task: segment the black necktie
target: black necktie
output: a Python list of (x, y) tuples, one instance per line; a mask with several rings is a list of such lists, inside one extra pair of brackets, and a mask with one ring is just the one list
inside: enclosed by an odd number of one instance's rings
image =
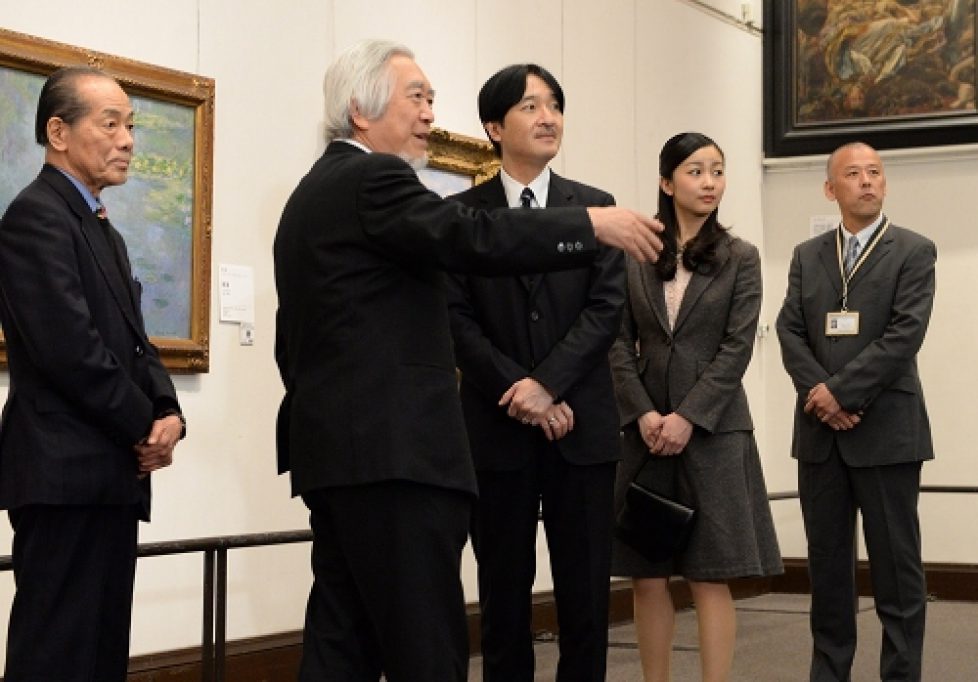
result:
[(116, 246), (114, 238), (112, 234), (112, 228), (107, 216), (107, 212), (105, 206), (100, 202), (98, 202), (94, 213), (102, 230), (109, 247), (115, 256)]
[[(112, 253), (114, 262), (118, 272), (124, 281), (130, 282), (131, 276), (126, 257), (122, 251), (123, 247), (119, 244), (114, 235), (112, 226), (107, 217), (107, 211), (102, 203), (98, 202), (94, 212), (110, 251)], [(138, 307), (138, 303), (133, 299), (134, 305)], [(130, 288), (130, 296), (132, 296), (131, 287)]]
[[(533, 191), (528, 187), (524, 187), (520, 195), (520, 204), (521, 208), (532, 208), (532, 203), (535, 197)], [(536, 279), (534, 275), (522, 275), (521, 278), (528, 290), (532, 290)]]

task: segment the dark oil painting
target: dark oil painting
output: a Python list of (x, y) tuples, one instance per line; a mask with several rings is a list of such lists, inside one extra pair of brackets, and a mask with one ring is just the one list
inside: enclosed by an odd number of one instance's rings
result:
[(844, 120), (936, 115), (975, 110), (975, 0), (798, 0), (796, 26), (795, 116), (797, 125)]

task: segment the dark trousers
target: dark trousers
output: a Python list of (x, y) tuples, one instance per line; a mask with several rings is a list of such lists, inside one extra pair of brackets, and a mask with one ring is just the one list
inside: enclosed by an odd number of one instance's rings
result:
[(365, 485), (323, 489), (304, 494), (314, 536), (312, 554), (314, 581), (308, 601), (299, 682), (377, 682), (383, 672), (388, 682), (452, 682), (466, 680), (468, 668), (468, 640), (463, 591), (460, 578), (461, 554), (466, 541), (472, 496), (459, 492), (415, 483), (394, 481)]
[(536, 567), (536, 539), (540, 504), (550, 557), (559, 629), (559, 659), (556, 678), (559, 682), (596, 682), (605, 680), (608, 636), (608, 604), (615, 462), (581, 466), (567, 463), (552, 444), (543, 446), (528, 466), (516, 471), (478, 471), (479, 495), (473, 518), (472, 539), (478, 565), (479, 594), (482, 617), (483, 679), (487, 682), (531, 682), (534, 678), (534, 657), (531, 626), (531, 596)]
[(861, 514), (876, 611), (883, 628), (880, 668), (882, 681), (920, 681), (925, 621), (926, 591), (917, 508), (921, 462), (859, 468), (846, 466), (835, 447), (830, 457), (823, 463), (799, 463), (799, 492), (807, 537), (812, 591), (811, 626), (814, 645), (810, 679), (814, 682), (848, 681), (856, 647), (857, 588), (855, 582), (855, 522), (857, 508)]
[(32, 505), (9, 511), (13, 532), (13, 565), (16, 590), (11, 609), (8, 632), (5, 682), (125, 682), (127, 672), (139, 509), (134, 506), (66, 506)]

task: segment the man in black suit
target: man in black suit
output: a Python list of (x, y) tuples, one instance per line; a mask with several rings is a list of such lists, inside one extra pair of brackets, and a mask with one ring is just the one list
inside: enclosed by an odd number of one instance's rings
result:
[[(489, 682), (533, 682), (534, 660), (531, 621), (531, 593), (535, 575), (538, 514), (542, 504), (558, 618), (560, 656), (556, 676), (561, 682), (605, 680), (614, 474), (619, 455), (617, 413), (607, 353), (619, 330), (624, 294), (623, 256), (619, 251), (602, 246), (596, 258), (586, 266), (559, 272), (501, 277), (458, 274), (448, 276), (449, 306), (457, 363), (461, 373), (461, 401), (480, 490), (471, 531), (477, 563), (482, 623), (483, 679)], [(453, 198), (468, 206), (485, 209), (513, 207), (609, 206), (615, 203), (611, 194), (558, 176), (547, 166), (560, 149), (563, 129), (564, 93), (555, 78), (538, 64), (519, 64), (504, 68), (486, 81), (479, 94), (479, 116), (502, 163), (498, 176)]]
[(470, 270), (492, 275), (584, 266), (596, 257), (598, 241), (623, 246), (640, 259), (655, 259), (659, 245), (651, 220), (619, 208), (538, 210), (529, 231), (516, 211), (477, 212), (443, 200), (423, 187), (410, 164), (423, 164), (432, 120), (433, 90), (407, 47), (384, 41), (367, 41), (348, 50), (330, 66), (325, 77), (327, 149), (290, 197), (282, 216), (274, 246), (278, 297), (276, 357), (286, 391), (278, 417), (279, 470), (291, 469), (292, 488), (312, 511), (314, 580), (307, 609), (300, 680), (377, 680), (382, 670), (389, 682), (448, 682), (465, 679), (468, 666), (464, 601), (459, 572), (476, 483), (459, 405), (442, 270)]
[(886, 185), (882, 162), (875, 150), (861, 142), (841, 146), (829, 157), (824, 192), (839, 205), (842, 221), (838, 230), (815, 237), (796, 247), (790, 266), (787, 294), (776, 324), (785, 367), (797, 391), (792, 454), (798, 460), (800, 497), (807, 538), (812, 592), (811, 626), (814, 644), (810, 679), (814, 682), (848, 681), (856, 647), (855, 522), (857, 509), (861, 514), (876, 608), (883, 630), (880, 668), (882, 681), (920, 681), (925, 618), (926, 594), (917, 506), (922, 462), (934, 458), (931, 433), (916, 362), (929, 321), (934, 299), (936, 248), (931, 240), (891, 223), (882, 211)]
[(5, 681), (57, 680), (61, 682), (120, 682), (126, 679), (138, 522), (149, 518), (150, 496), (149, 473), (172, 463), (172, 451), (185, 431), (174, 387), (145, 331), (139, 304), (140, 284), (133, 278), (122, 237), (100, 213), (102, 189), (125, 182), (133, 148), (133, 112), (127, 95), (112, 78), (94, 69), (78, 67), (58, 70), (43, 84), (37, 112), (36, 140), (45, 147), (45, 164), (38, 177), (13, 200), (0, 222), (0, 317), (7, 344), (11, 384), (0, 427), (0, 507), (8, 509), (14, 531), (13, 562), (16, 590), (9, 621)]

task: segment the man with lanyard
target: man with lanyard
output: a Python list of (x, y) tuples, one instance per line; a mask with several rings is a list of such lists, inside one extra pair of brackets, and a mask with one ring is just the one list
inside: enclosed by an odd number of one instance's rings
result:
[(791, 454), (799, 461), (799, 491), (807, 538), (812, 592), (811, 626), (813, 638), (811, 681), (849, 680), (856, 645), (855, 528), (856, 510), (861, 513), (876, 608), (883, 630), (880, 670), (882, 680), (920, 680), (926, 597), (917, 506), (922, 461), (934, 458), (930, 430), (915, 358), (923, 341), (934, 301), (936, 248), (927, 238), (890, 223), (881, 211), (887, 185), (880, 156), (869, 146), (859, 142), (843, 145), (829, 156), (824, 192), (829, 200), (837, 201), (842, 217), (841, 229), (815, 237), (797, 246), (791, 260), (787, 293), (776, 324), (785, 367), (798, 393)]

